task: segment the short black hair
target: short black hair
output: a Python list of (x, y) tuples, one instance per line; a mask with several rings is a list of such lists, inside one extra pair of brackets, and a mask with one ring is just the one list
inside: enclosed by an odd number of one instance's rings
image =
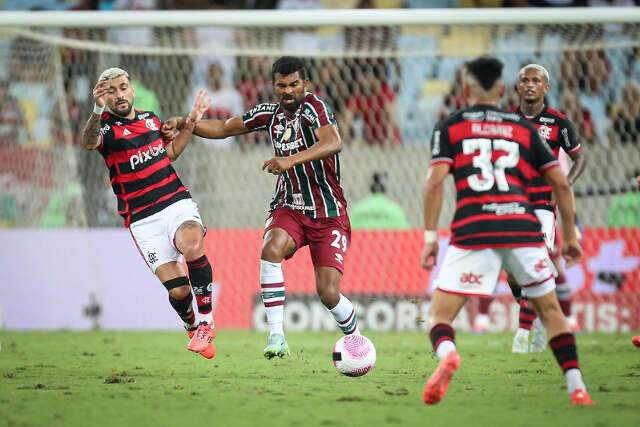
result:
[(288, 56), (284, 56), (279, 58), (273, 63), (272, 68), (272, 80), (275, 81), (275, 75), (278, 74), (284, 76), (292, 74), (298, 72), (301, 79), (306, 80), (308, 79), (307, 71), (303, 60), (297, 57)]
[(493, 57), (483, 56), (470, 61), (465, 64), (467, 72), (474, 76), (477, 81), (482, 87), (486, 91), (490, 90), (499, 79), (501, 78), (504, 65), (499, 59)]
[(382, 193), (382, 194), (386, 193), (386, 184), (385, 182), (387, 178), (387, 172), (374, 172), (372, 175), (372, 180), (370, 184), (370, 189), (371, 193)]

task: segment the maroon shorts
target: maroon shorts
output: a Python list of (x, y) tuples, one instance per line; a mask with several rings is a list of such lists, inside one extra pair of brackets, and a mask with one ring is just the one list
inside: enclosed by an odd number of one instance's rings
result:
[(298, 248), (309, 245), (312, 260), (314, 267), (325, 266), (337, 268), (342, 274), (344, 270), (344, 264), (351, 237), (351, 228), (349, 219), (347, 215), (337, 217), (313, 219), (303, 214), (302, 212), (287, 208), (277, 208), (271, 214), (265, 225), (265, 233), (274, 228), (282, 228), (292, 237), (296, 244), (296, 250), (285, 258), (290, 259)]

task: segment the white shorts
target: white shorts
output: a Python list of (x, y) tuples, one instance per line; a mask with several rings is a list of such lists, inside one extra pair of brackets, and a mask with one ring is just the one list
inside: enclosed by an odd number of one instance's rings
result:
[(505, 268), (511, 273), (523, 289), (523, 294), (528, 297), (536, 298), (555, 290), (555, 280), (551, 262), (546, 247), (529, 247), (471, 250), (449, 245), (447, 249), (442, 266), (435, 281), (436, 287), (442, 291), (469, 296), (491, 296), (495, 290), (501, 270)]
[(179, 227), (186, 221), (194, 221), (198, 223), (204, 228), (196, 203), (191, 199), (183, 199), (148, 217), (131, 224), (129, 228), (135, 243), (148, 266), (155, 273), (157, 267), (165, 263), (178, 261), (181, 255), (175, 246), (174, 237)]
[(556, 222), (556, 218), (554, 213), (548, 210), (542, 209), (535, 209), (534, 212), (541, 224), (541, 230), (544, 235), (545, 244), (548, 249), (552, 254), (555, 249), (555, 242)]

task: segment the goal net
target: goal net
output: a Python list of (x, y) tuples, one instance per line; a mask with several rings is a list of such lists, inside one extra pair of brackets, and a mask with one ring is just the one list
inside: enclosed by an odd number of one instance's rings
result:
[[(584, 229), (585, 261), (569, 272), (578, 299), (586, 294), (578, 316), (585, 329), (597, 330), (638, 328), (640, 201), (633, 178), (640, 173), (640, 25), (636, 11), (613, 18), (592, 12), (583, 24), (557, 10), (532, 22), (498, 18), (511, 10), (495, 12), (493, 21), (484, 14), (475, 23), (471, 14), (460, 20), (452, 13), (405, 11), (384, 14), (353, 12), (351, 22), (343, 14), (314, 13), (320, 25), (313, 26), (313, 18), (267, 12), (263, 14), (205, 13), (150, 14), (148, 22), (141, 14), (89, 14), (86, 22), (72, 14), (52, 14), (49, 22), (61, 17), (71, 23), (53, 25), (0, 18), (0, 226), (12, 229), (72, 229), (89, 234), (99, 228), (121, 226), (102, 157), (81, 147), (81, 130), (92, 109), (91, 90), (101, 70), (116, 65), (128, 70), (136, 91), (135, 108), (154, 111), (162, 119), (187, 113), (198, 88), (206, 88), (214, 100), (206, 116), (219, 119), (241, 114), (257, 103), (273, 99), (270, 71), (273, 60), (282, 55), (302, 56), (309, 69), (312, 90), (323, 96), (334, 109), (344, 143), (341, 155), (343, 185), (350, 205), (369, 197), (373, 181), (405, 212), (406, 230), (356, 231), (344, 283), (346, 293), (354, 294), (368, 324), (383, 330), (421, 328), (428, 304), (414, 301), (430, 289), (432, 277), (419, 269), (422, 187), (429, 160), (429, 137), (436, 122), (463, 105), (460, 82), (461, 65), (478, 55), (493, 55), (504, 61), (505, 108), (519, 104), (514, 87), (520, 67), (535, 62), (548, 68), (552, 81), (547, 104), (566, 113), (575, 126), (589, 164), (575, 186), (580, 221)], [(240, 327), (261, 325), (257, 270), (261, 233), (275, 180), (260, 170), (261, 162), (273, 154), (266, 134), (252, 134), (223, 141), (195, 140), (174, 165), (198, 204), (210, 230), (207, 247), (216, 269), (216, 277), (225, 284), (223, 324)], [(286, 268), (289, 323), (301, 329), (326, 327), (314, 297), (311, 268), (304, 254)], [(495, 330), (512, 327), (514, 310), (506, 304), (494, 307)], [(453, 186), (449, 182), (440, 226), (446, 230), (455, 206)], [(136, 25), (123, 25), (122, 17), (131, 18)], [(633, 297), (623, 304), (620, 292)]]

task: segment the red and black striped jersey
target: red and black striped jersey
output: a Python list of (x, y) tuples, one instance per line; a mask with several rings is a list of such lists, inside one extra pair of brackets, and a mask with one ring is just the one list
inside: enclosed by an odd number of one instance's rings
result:
[[(285, 207), (301, 211), (311, 218), (335, 217), (345, 215), (347, 204), (340, 181), (340, 163), (338, 154), (326, 158), (301, 164), (278, 176), (275, 192), (270, 205), (270, 212), (279, 207)], [(269, 103), (259, 104), (244, 114), (243, 118), (246, 129), (268, 131), (277, 157), (287, 157), (310, 148), (318, 141), (315, 130), (326, 125), (337, 125), (333, 112), (327, 103), (321, 97), (307, 92), (303, 101), (295, 113), (289, 113), (277, 103)]]
[[(557, 159), (561, 148), (568, 154), (572, 155), (580, 151), (582, 146), (577, 142), (576, 135), (573, 126), (564, 114), (545, 105), (542, 111), (537, 115), (533, 117), (526, 116), (519, 108), (515, 110), (518, 114), (528, 120), (535, 126), (542, 141), (547, 143)], [(541, 176), (537, 176), (532, 181), (528, 189), (529, 197), (535, 209), (555, 210), (551, 203), (552, 195), (551, 187), (547, 184)]]
[(101, 115), (101, 131), (99, 151), (102, 155), (109, 170), (110, 181), (118, 203), (118, 212), (124, 219), (125, 226), (154, 214), (180, 200), (191, 198), (190, 194), (177, 175), (166, 152), (165, 148), (169, 142), (164, 140), (160, 132), (161, 122), (153, 112), (136, 111), (135, 117), (131, 120), (105, 112)]
[(479, 105), (455, 113), (436, 125), (431, 142), (432, 154), (431, 164), (448, 163), (454, 177), (457, 195), (455, 215), (451, 225), (452, 233), (451, 244), (467, 249), (496, 248), (527, 246), (540, 246), (544, 244), (541, 228), (527, 194), (527, 188), (531, 180), (540, 173), (559, 164), (557, 160), (546, 145), (542, 143), (535, 128), (527, 121), (515, 113), (504, 112), (491, 106)]

